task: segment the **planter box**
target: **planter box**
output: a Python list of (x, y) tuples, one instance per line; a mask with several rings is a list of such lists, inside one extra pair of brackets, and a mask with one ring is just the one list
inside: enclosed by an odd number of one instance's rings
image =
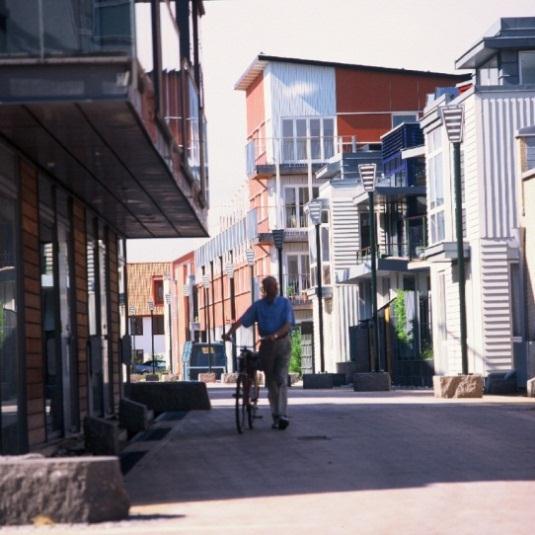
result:
[(334, 385), (333, 380), (332, 374), (324, 373), (319, 373), (315, 374), (303, 374), (303, 389), (332, 389)]
[(170, 411), (205, 410), (209, 410), (211, 407), (208, 395), (206, 384), (198, 381), (174, 381), (172, 382), (144, 382), (125, 384), (125, 395), (130, 399), (144, 404), (157, 415), (163, 412)]
[(438, 376), (436, 374), (433, 378), (434, 395), (438, 398), (482, 398), (484, 389), (484, 378), (480, 375), (467, 375), (445, 376)]
[(355, 373), (353, 376), (353, 390), (361, 392), (386, 391), (391, 391), (391, 378), (389, 372), (366, 372), (364, 373)]
[(198, 376), (198, 380), (204, 383), (215, 383), (217, 379), (216, 373), (214, 372), (207, 372), (205, 373), (199, 373)]

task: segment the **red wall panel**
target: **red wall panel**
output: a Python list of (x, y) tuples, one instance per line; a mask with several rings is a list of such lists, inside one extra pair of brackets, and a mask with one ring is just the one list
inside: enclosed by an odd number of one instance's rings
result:
[(264, 98), (263, 75), (261, 72), (252, 84), (251, 83), (246, 92), (247, 118), (247, 135), (249, 136), (255, 128), (256, 129), (265, 119)]

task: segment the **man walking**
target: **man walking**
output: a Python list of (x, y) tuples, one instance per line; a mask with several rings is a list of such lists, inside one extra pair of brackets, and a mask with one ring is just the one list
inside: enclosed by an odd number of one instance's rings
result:
[(262, 282), (263, 297), (255, 302), (231, 327), (223, 338), (228, 341), (240, 326), (249, 327), (257, 323), (261, 338), (260, 349), (260, 356), (262, 367), (265, 373), (269, 399), (273, 420), (272, 428), (283, 430), (287, 428), (289, 424), (287, 413), (287, 382), (290, 353), (291, 347), (289, 333), (295, 322), (291, 304), (288, 299), (278, 295), (278, 282), (273, 276), (267, 276)]

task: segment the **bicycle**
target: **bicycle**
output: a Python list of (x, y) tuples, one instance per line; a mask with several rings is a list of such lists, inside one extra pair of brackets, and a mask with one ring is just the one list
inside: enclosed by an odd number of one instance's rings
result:
[(238, 433), (242, 434), (245, 428), (246, 419), (249, 429), (254, 429), (254, 418), (260, 418), (256, 415), (258, 407), (259, 388), (256, 371), (259, 369), (259, 354), (243, 346), (238, 357), (238, 375), (234, 397), (235, 399), (235, 413), (236, 425)]

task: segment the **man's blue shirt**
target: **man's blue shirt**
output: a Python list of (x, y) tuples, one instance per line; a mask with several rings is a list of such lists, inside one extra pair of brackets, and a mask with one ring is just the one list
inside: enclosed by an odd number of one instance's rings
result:
[(247, 310), (240, 319), (241, 324), (245, 327), (249, 327), (257, 321), (259, 330), (260, 336), (268, 336), (274, 333), (287, 323), (293, 326), (295, 323), (293, 310), (289, 300), (281, 296), (277, 296), (272, 302), (265, 298), (258, 300), (252, 305)]

